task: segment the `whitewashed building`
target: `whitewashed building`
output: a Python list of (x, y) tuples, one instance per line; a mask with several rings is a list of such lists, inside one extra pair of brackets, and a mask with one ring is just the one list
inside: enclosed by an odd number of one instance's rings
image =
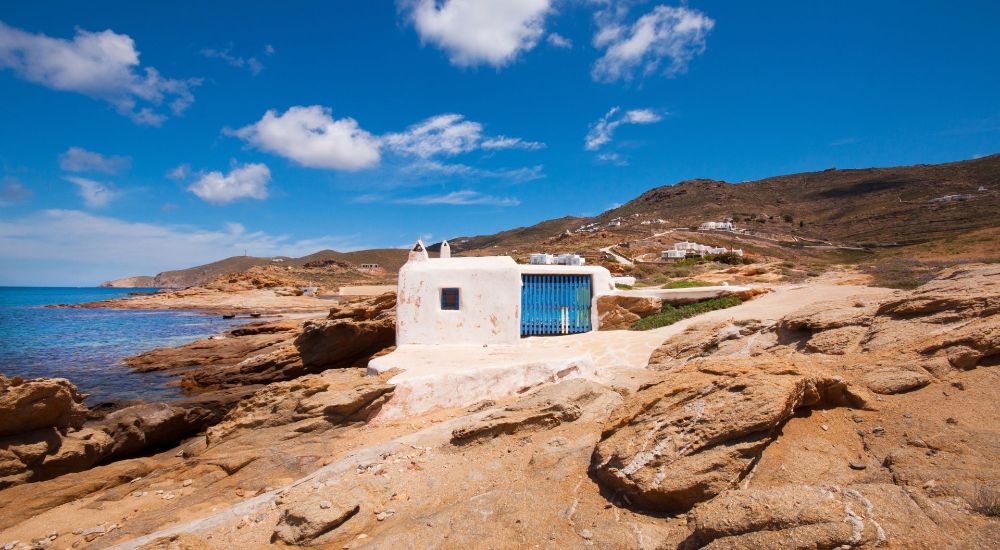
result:
[(715, 230), (728, 231), (733, 231), (734, 227), (732, 223), (728, 221), (724, 222), (705, 222), (700, 225), (699, 229), (703, 231)]
[(717, 255), (731, 253), (741, 257), (745, 254), (742, 249), (728, 249), (724, 247), (714, 247), (693, 242), (688, 241), (680, 242), (674, 244), (673, 249), (667, 250), (661, 252), (661, 258), (667, 260), (677, 260), (682, 259), (688, 256), (702, 256), (708, 254)]
[(518, 264), (509, 256), (469, 257), (450, 257), (450, 249), (443, 242), (441, 258), (430, 258), (422, 242), (417, 241), (399, 272), (396, 337), (397, 346), (415, 345), (517, 345), (523, 336), (585, 332), (598, 328), (597, 297), (615, 291), (614, 281), (609, 271), (599, 266), (536, 264)]

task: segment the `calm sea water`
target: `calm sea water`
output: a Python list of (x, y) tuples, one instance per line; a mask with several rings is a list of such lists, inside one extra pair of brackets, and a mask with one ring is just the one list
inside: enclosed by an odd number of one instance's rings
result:
[(155, 400), (179, 397), (179, 391), (167, 382), (176, 381), (176, 377), (158, 373), (135, 373), (121, 362), (123, 358), (154, 348), (179, 345), (220, 332), (241, 323), (235, 320), (223, 320), (219, 315), (206, 315), (194, 312), (99, 309), (70, 309), (41, 307), (50, 304), (79, 303), (126, 296), (129, 291), (151, 289), (74, 288), (0, 287), (0, 373), (7, 376), (67, 378), (91, 396), (86, 401), (91, 404), (110, 399), (134, 399)]

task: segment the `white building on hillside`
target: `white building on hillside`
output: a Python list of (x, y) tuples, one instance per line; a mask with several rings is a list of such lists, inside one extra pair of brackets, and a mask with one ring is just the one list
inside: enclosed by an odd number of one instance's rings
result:
[(731, 222), (725, 221), (727, 222), (705, 222), (700, 225), (699, 229), (703, 231), (714, 230), (729, 231), (733, 231), (734, 227)]
[(742, 257), (743, 253), (742, 249), (728, 249), (724, 247), (714, 247), (693, 242), (686, 241), (675, 243), (673, 249), (661, 252), (661, 259), (674, 260), (682, 259), (688, 256), (703, 256), (707, 254), (717, 255), (731, 253), (736, 255)]
[(430, 258), (422, 242), (417, 241), (399, 272), (398, 286), (396, 346), (453, 344), (458, 345), (517, 345), (522, 336), (586, 332), (598, 328), (597, 297), (615, 291), (613, 278), (607, 269), (597, 266), (536, 264), (517, 264), (509, 256)]

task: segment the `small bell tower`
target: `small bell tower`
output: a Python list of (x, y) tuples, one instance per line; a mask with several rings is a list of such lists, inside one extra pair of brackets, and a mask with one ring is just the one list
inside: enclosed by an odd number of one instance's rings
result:
[(450, 245), (446, 240), (441, 242), (439, 257), (443, 259), (451, 257), (451, 252)]

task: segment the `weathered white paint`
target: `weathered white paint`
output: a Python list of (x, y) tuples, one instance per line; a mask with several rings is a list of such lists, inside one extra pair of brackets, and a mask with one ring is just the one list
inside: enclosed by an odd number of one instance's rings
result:
[[(516, 345), (520, 339), (521, 273), (513, 259), (507, 256), (446, 258), (427, 259), (425, 251), (423, 257), (411, 252), (411, 260), (402, 267), (399, 273), (396, 336), (397, 347), (416, 344), (433, 345)], [(459, 288), (459, 310), (441, 310), (441, 290), (445, 288)]]

